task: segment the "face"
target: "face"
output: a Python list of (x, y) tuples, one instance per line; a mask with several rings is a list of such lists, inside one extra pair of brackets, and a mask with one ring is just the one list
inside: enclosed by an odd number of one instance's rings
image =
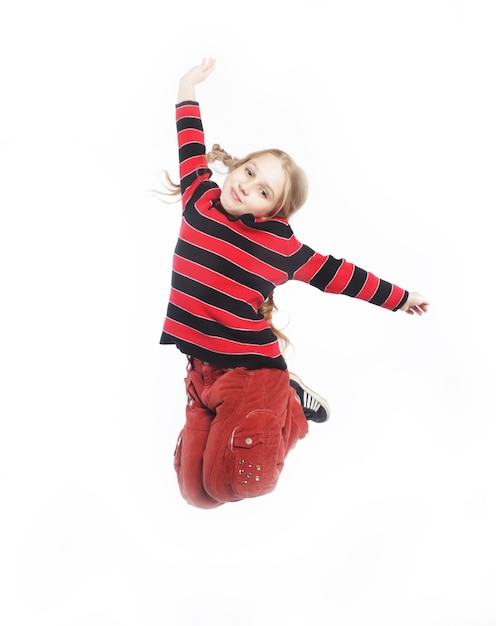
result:
[(276, 207), (283, 194), (286, 182), (286, 174), (279, 158), (269, 153), (265, 153), (251, 160), (237, 168), (227, 175), (223, 185), (220, 198), (222, 206), (230, 215), (239, 216), (246, 214), (252, 214), (258, 218), (268, 217)]

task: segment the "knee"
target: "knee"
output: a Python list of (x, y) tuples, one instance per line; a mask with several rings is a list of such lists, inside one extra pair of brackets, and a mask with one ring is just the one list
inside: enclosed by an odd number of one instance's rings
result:
[(185, 501), (196, 508), (207, 509), (215, 508), (224, 503), (218, 500), (212, 496), (206, 491), (200, 476), (191, 474), (188, 474), (188, 471), (183, 469), (178, 472), (178, 480), (180, 492)]
[(182, 496), (187, 503), (198, 508), (207, 509), (214, 508), (223, 504), (211, 497), (204, 489), (202, 475), (202, 468), (200, 460), (193, 462), (191, 456), (184, 449), (184, 429), (180, 433), (174, 454), (174, 466), (176, 473), (180, 492)]
[(181, 490), (182, 495), (188, 504), (201, 509), (209, 509), (216, 508), (222, 505), (224, 502), (219, 501), (209, 496), (202, 487), (201, 489), (190, 489), (186, 491)]

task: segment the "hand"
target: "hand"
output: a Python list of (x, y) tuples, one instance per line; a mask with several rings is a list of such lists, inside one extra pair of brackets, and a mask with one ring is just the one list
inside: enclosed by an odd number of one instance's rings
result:
[(203, 58), (201, 64), (190, 69), (180, 80), (192, 83), (194, 85), (204, 81), (213, 71), (216, 65), (216, 60), (212, 58)]
[(196, 100), (195, 85), (204, 81), (213, 71), (216, 65), (216, 60), (211, 58), (207, 59), (203, 57), (201, 64), (190, 69), (180, 80), (178, 94), (178, 103), (187, 100)]
[(428, 307), (430, 303), (423, 295), (417, 292), (410, 292), (407, 300), (400, 310), (405, 312), (410, 315), (416, 314), (421, 315), (428, 311)]

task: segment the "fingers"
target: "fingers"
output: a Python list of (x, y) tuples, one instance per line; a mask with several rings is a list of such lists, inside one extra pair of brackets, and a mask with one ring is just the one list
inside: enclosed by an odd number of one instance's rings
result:
[(428, 311), (428, 305), (427, 303), (423, 303), (419, 305), (413, 305), (408, 308), (405, 312), (410, 315), (412, 315), (416, 314), (421, 316), (422, 315)]
[(216, 63), (216, 59), (214, 58), (210, 58), (204, 57), (203, 56), (202, 61), (200, 66), (203, 72), (208, 74), (212, 72), (215, 68)]
[(212, 58), (204, 57), (199, 65), (194, 66), (183, 75), (180, 80), (180, 84), (178, 94), (178, 102), (189, 100), (196, 100), (195, 86), (208, 78), (215, 68), (216, 61)]
[(428, 299), (424, 296), (418, 292), (411, 292), (407, 301), (403, 308), (401, 310), (411, 315), (415, 314), (420, 315), (427, 313), (430, 303)]

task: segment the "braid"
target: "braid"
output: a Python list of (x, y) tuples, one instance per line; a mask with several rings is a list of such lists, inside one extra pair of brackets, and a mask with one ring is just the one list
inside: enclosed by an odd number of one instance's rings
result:
[[(219, 161), (230, 171), (236, 168), (240, 160), (232, 156), (218, 144), (213, 144), (212, 149), (206, 153), (207, 162)], [(171, 178), (168, 171), (164, 170), (163, 173), (165, 180), (162, 184), (166, 191), (153, 190), (162, 200), (166, 202), (164, 198), (174, 198), (181, 195), (181, 190), (180, 184), (175, 183)]]
[(207, 160), (209, 163), (217, 160), (222, 162), (222, 164), (226, 166), (228, 170), (232, 170), (237, 166), (238, 160), (231, 155), (218, 144), (213, 144), (212, 149), (206, 154)]
[(272, 323), (273, 312), (279, 310), (274, 301), (273, 294), (272, 292), (259, 308), (258, 312), (263, 315), (266, 321), (269, 325), (272, 331), (276, 336), (281, 343), (283, 351), (284, 352), (288, 347), (291, 343), (288, 337), (284, 333), (274, 326), (273, 321)]

